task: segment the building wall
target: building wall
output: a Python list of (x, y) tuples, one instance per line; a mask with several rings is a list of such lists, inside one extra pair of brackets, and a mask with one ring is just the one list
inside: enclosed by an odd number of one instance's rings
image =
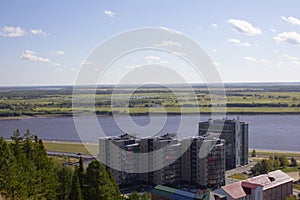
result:
[(212, 135), (221, 139), (225, 139), (226, 153), (226, 168), (227, 170), (235, 168), (240, 165), (244, 165), (248, 164), (248, 152), (249, 148), (248, 143), (248, 124), (244, 122), (240, 122), (239, 120), (220, 119), (222, 120), (210, 120), (199, 123), (199, 129), (198, 131), (200, 136), (208, 135)]
[(283, 200), (287, 197), (293, 194), (293, 183), (292, 181), (287, 183), (279, 185), (263, 191), (264, 200)]

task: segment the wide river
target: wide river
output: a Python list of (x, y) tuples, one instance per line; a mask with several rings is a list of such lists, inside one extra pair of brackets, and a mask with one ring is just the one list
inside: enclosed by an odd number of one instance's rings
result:
[[(40, 139), (59, 141), (78, 141), (81, 139), (85, 141), (96, 141), (101, 136), (96, 132), (99, 132), (99, 127), (101, 127), (105, 135), (118, 135), (124, 132), (131, 132), (135, 130), (125, 117), (120, 116), (114, 119), (113, 116), (101, 116), (97, 118), (100, 126), (94, 128), (92, 118), (81, 118), (79, 135), (72, 117), (40, 118), (31, 118), (19, 120), (0, 120), (0, 135), (7, 139), (11, 136), (14, 130), (19, 129), (24, 133), (26, 129), (30, 129), (31, 133), (38, 135)], [(241, 115), (239, 120), (249, 122), (249, 142), (250, 148), (260, 149), (275, 150), (300, 151), (300, 115)], [(197, 122), (201, 120), (206, 120), (211, 116), (205, 115), (201, 115), (201, 117), (193, 115), (187, 116), (183, 122), (181, 116), (170, 116), (166, 117), (153, 115), (151, 119), (147, 116), (136, 116), (132, 117), (133, 121), (139, 127), (138, 132), (153, 132), (153, 134), (158, 134), (170, 132), (180, 132), (181, 135), (193, 135), (197, 134)], [(230, 119), (233, 118), (237, 118), (237, 116), (226, 116)], [(179, 126), (181, 121), (184, 126)], [(159, 124), (163, 124), (161, 129)], [(148, 124), (152, 122), (153, 126)], [(118, 121), (119, 125), (115, 122)]]

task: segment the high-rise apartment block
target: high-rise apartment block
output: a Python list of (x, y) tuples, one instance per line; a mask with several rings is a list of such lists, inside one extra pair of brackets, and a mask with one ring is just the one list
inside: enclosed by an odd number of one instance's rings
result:
[[(101, 138), (99, 141), (99, 159), (108, 166), (113, 166), (120, 170), (111, 169), (114, 177), (116, 181), (121, 187), (139, 183), (147, 185), (156, 185), (158, 184), (170, 186), (177, 186), (182, 184), (206, 188), (218, 188), (225, 184), (225, 141), (220, 139), (206, 139), (201, 136), (191, 137), (179, 140), (175, 134), (167, 134), (160, 136), (144, 138), (139, 138), (127, 134), (116, 137)], [(141, 170), (143, 167), (144, 173), (135, 173)]]
[(226, 170), (232, 169), (238, 167), (236, 166), (244, 165), (248, 164), (248, 153), (249, 149), (248, 140), (248, 123), (239, 121), (239, 119), (210, 119), (212, 120), (204, 121), (199, 123), (199, 135), (204, 136), (210, 138), (216, 137), (225, 140), (225, 144), (226, 154), (225, 152), (226, 160)]

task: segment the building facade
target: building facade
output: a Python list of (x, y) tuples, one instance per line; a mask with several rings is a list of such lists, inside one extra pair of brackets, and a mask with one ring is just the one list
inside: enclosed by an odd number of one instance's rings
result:
[[(175, 134), (167, 134), (155, 137), (139, 138), (126, 134), (117, 137), (113, 137), (103, 138), (99, 140), (99, 157), (100, 161), (107, 164), (107, 166), (112, 166), (121, 170), (110, 169), (117, 183), (120, 187), (124, 187), (139, 183), (147, 185), (154, 185), (179, 186), (183, 183), (203, 188), (217, 188), (225, 184), (225, 141), (220, 139), (206, 139), (200, 136), (192, 137), (179, 140)], [(142, 168), (147, 173), (134, 173)], [(143, 153), (147, 153), (147, 156), (141, 156)]]
[(182, 158), (182, 179), (184, 183), (196, 186), (203, 188), (219, 188), (225, 184), (225, 141), (220, 139), (206, 139), (200, 136), (194, 137), (186, 138), (182, 140), (182, 148), (187, 148), (187, 150), (183, 153)]
[(213, 138), (214, 137), (226, 140), (225, 141), (226, 151), (225, 157), (226, 155), (226, 170), (232, 169), (238, 167), (236, 166), (244, 165), (248, 164), (248, 153), (249, 149), (248, 138), (248, 123), (239, 121), (239, 119), (211, 119), (211, 120), (200, 122), (198, 131), (200, 136), (204, 136)]

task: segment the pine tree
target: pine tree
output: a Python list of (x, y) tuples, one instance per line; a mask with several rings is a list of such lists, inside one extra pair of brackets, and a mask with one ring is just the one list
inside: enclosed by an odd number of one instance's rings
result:
[(76, 167), (73, 173), (71, 188), (69, 195), (69, 200), (83, 200), (83, 199), (80, 187), (78, 175), (78, 168)]
[(254, 148), (251, 154), (251, 157), (256, 157), (256, 150)]
[(129, 195), (128, 196), (128, 200), (140, 200), (141, 198), (139, 194), (135, 191), (136, 192), (134, 192)]
[(84, 170), (82, 157), (79, 158), (79, 163), (78, 174), (79, 182), (81, 190), (82, 192), (83, 190), (83, 186), (84, 174)]
[(114, 188), (114, 184), (112, 183), (110, 178), (103, 165), (99, 161), (95, 160), (88, 165), (88, 166), (86, 170), (85, 181), (86, 190), (85, 194), (86, 194), (85, 198), (89, 200), (95, 200), (99, 199), (104, 200), (115, 200), (120, 199), (122, 198), (115, 194), (117, 194), (116, 190)]
[(296, 167), (297, 166), (297, 162), (295, 158), (293, 156), (291, 159), (291, 165), (292, 167)]
[(57, 199), (60, 200), (67, 200), (69, 196), (70, 190), (71, 192), (72, 176), (72, 171), (71, 169), (64, 166), (65, 167), (60, 167), (57, 171), (57, 179), (59, 184), (56, 191), (57, 193)]

